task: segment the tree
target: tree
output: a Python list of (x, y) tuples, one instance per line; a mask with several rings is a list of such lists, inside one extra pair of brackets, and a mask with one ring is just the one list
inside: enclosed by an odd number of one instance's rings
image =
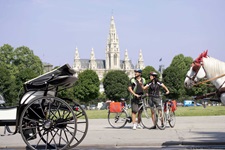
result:
[(116, 71), (111, 71), (107, 73), (103, 81), (103, 84), (106, 96), (108, 98), (111, 100), (117, 101), (122, 98), (128, 98), (129, 93), (127, 89), (128, 87), (129, 82), (129, 78), (125, 72), (120, 70), (114, 70)]
[(1, 47), (0, 48), (0, 78), (1, 78), (0, 82), (1, 84), (0, 89), (2, 93), (6, 99), (7, 103), (18, 103), (18, 96), (19, 92), (23, 87), (23, 83), (30, 79), (34, 78), (43, 73), (43, 68), (42, 63), (38, 56), (34, 55), (32, 50), (31, 50), (27, 47), (23, 46), (18, 48), (14, 50), (10, 45), (6, 44)]
[(7, 44), (6, 44), (1, 47), (0, 48), (0, 93), (4, 96), (7, 103), (12, 103), (13, 98), (15, 98), (16, 97), (13, 91), (15, 91), (15, 77), (13, 73), (14, 73), (14, 69), (12, 65), (11, 65), (13, 58), (13, 47)]
[(15, 97), (16, 98), (18, 94), (18, 92), (16, 95), (15, 90), (16, 92), (15, 87), (16, 87), (15, 84), (15, 76), (12, 74), (11, 73), (9, 69), (6, 68), (8, 67), (2, 66), (0, 64), (0, 94), (4, 94), (3, 95), (5, 99), (8, 104), (12, 104)]
[(34, 55), (33, 51), (28, 48), (29, 47), (21, 46), (23, 47), (16, 48), (14, 52), (14, 56), (13, 63), (19, 70), (20, 71), (28, 71), (30, 73), (29, 78), (32, 78), (38, 76), (36, 75), (41, 75), (43, 72), (43, 66), (41, 61), (39, 57), (35, 55)]
[(43, 74), (43, 66), (41, 61), (39, 57), (35, 55), (34, 55), (33, 51), (28, 48), (29, 47), (21, 46), (23, 47), (19, 47), (14, 50), (14, 57), (12, 63), (12, 65), (14, 65), (16, 69), (15, 73), (16, 79), (16, 83), (17, 87), (16, 88), (18, 92), (23, 86), (22, 86), (24, 82), (25, 82), (42, 74)]
[(10, 66), (11, 62), (12, 63), (14, 53), (13, 55), (14, 50), (13, 47), (9, 46), (11, 45), (6, 44), (1, 47), (0, 48), (0, 63), (1, 65), (5, 65)]
[(69, 88), (69, 87), (65, 89), (62, 89), (61, 91), (61, 88), (57, 94), (57, 97), (64, 98), (68, 98), (74, 100), (76, 99), (74, 95), (74, 91), (72, 87)]
[(81, 101), (87, 103), (94, 99), (98, 98), (99, 93), (99, 89), (100, 83), (98, 76), (95, 71), (91, 70), (86, 70), (82, 72), (78, 75), (78, 80), (75, 84), (74, 89), (73, 87), (74, 95), (75, 97)]
[(142, 78), (143, 76), (146, 80), (147, 82), (147, 84), (150, 80), (149, 76), (150, 72), (154, 71), (154, 72), (158, 73), (155, 69), (155, 68), (151, 66), (147, 66), (143, 69), (142, 74)]
[(184, 80), (186, 76), (186, 74), (189, 68), (191, 63), (194, 60), (190, 57), (184, 57), (184, 55), (182, 54), (180, 54), (174, 57), (170, 66), (164, 70), (163, 75), (163, 81), (166, 86), (167, 86), (170, 91), (170, 94), (167, 96), (170, 98), (174, 98), (176, 99), (184, 97), (186, 94), (186, 90), (184, 86)]

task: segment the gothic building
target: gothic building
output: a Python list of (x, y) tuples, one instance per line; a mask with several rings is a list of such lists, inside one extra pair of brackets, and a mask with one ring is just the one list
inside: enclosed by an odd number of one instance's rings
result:
[(101, 59), (96, 59), (93, 47), (91, 51), (90, 59), (81, 59), (79, 56), (79, 52), (77, 47), (75, 50), (74, 64), (73, 67), (78, 74), (84, 70), (89, 69), (96, 71), (98, 75), (100, 80), (102, 80), (104, 76), (104, 74), (108, 72), (110, 70), (121, 70), (125, 71), (130, 78), (134, 76), (134, 69), (138, 68), (143, 69), (144, 69), (144, 62), (142, 53), (141, 49), (139, 52), (139, 56), (137, 64), (134, 66), (129, 58), (127, 48), (125, 51), (124, 59), (122, 60), (121, 61), (120, 54), (119, 39), (117, 33), (115, 23), (113, 15), (111, 18), (109, 34), (108, 36), (107, 43), (105, 51), (105, 60)]

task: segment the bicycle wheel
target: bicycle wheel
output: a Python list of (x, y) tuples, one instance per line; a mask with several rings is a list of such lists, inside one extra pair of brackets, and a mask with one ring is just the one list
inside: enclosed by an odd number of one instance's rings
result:
[(156, 114), (155, 112), (156, 116), (156, 125), (158, 129), (163, 130), (165, 129), (166, 125), (166, 118), (165, 114), (163, 110), (161, 112), (161, 114), (160, 114), (158, 109), (156, 109)]
[(88, 119), (87, 115), (85, 111), (81, 106), (81, 105), (74, 101), (73, 100), (65, 99), (65, 100), (71, 107), (72, 108), (75, 115), (77, 119), (77, 125), (76, 123), (77, 130), (76, 134), (74, 138), (74, 139), (70, 145), (69, 149), (70, 148), (73, 148), (80, 144), (82, 142), (86, 135), (88, 131)]
[(125, 126), (128, 120), (127, 121), (128, 115), (126, 111), (123, 111), (119, 113), (112, 113), (108, 112), (108, 121), (110, 125), (114, 128), (121, 128)]
[(141, 116), (141, 122), (144, 127), (145, 128), (149, 129), (153, 127), (155, 123), (153, 122), (152, 117), (152, 113), (150, 107), (147, 107), (143, 109)]
[(173, 128), (175, 125), (176, 121), (175, 112), (169, 111), (169, 117), (168, 121), (171, 128)]

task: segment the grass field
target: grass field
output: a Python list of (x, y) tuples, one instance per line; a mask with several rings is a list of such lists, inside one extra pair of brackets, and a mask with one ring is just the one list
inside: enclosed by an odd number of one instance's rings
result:
[[(225, 115), (225, 106), (208, 106), (205, 108), (201, 107), (203, 106), (200, 106), (196, 107), (177, 107), (177, 110), (175, 112), (176, 116), (212, 116)], [(108, 110), (86, 110), (86, 112), (88, 116), (89, 119), (106, 119), (108, 114)]]

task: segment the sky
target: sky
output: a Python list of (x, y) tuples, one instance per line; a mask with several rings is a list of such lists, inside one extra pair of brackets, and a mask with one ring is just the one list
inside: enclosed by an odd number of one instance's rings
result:
[[(50, 63), (54, 66), (60, 66), (66, 63), (73, 65), (74, 55), (77, 46), (81, 58), (90, 59), (91, 49), (94, 49), (96, 59), (105, 59), (105, 53), (110, 24), (111, 16), (114, 16), (120, 47), (120, 55), (122, 61), (124, 58), (125, 50), (128, 49), (128, 55), (134, 65), (137, 64), (140, 48), (142, 51), (145, 66), (153, 66), (156, 70), (161, 65), (168, 67), (176, 55), (182, 54), (186, 57), (191, 57), (194, 59), (202, 52), (208, 49), (208, 55), (223, 61), (225, 61), (225, 0), (0, 0), (0, 46), (8, 44), (15, 48), (22, 46), (27, 46), (44, 62)], [(161, 57), (163, 61), (159, 61)]]

